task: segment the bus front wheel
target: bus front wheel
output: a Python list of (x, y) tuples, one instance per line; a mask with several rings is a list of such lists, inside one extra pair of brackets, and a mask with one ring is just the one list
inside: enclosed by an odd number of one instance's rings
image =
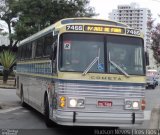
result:
[(44, 108), (45, 122), (45, 123), (47, 127), (51, 127), (52, 126), (52, 122), (49, 118), (49, 104), (47, 96), (45, 99)]

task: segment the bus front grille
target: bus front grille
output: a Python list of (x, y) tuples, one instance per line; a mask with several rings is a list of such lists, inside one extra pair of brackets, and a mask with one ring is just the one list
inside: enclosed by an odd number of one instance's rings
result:
[[(58, 87), (58, 95), (60, 96), (62, 95), (68, 97), (80, 97), (85, 98), (85, 108), (82, 110), (85, 111), (120, 111), (118, 110), (124, 111), (124, 104), (125, 99), (136, 99), (140, 100), (140, 99), (144, 98), (145, 94), (144, 92), (145, 92), (144, 86), (138, 86), (132, 85), (128, 86), (117, 85), (91, 84), (72, 83), (59, 83), (57, 89)], [(97, 105), (98, 101), (107, 101), (112, 102), (112, 107), (100, 107)], [(76, 110), (78, 109), (72, 108), (68, 108), (71, 110)], [(80, 109), (77, 110), (80, 111)], [(66, 109), (68, 109), (67, 107)]]

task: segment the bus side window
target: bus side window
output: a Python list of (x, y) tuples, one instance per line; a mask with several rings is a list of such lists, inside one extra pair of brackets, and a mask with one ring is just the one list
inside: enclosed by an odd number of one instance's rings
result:
[(44, 56), (50, 56), (52, 52), (53, 36), (51, 32), (50, 35), (49, 33), (46, 37), (45, 35), (45, 38), (44, 41), (45, 39), (44, 44)]
[(28, 59), (32, 58), (31, 57), (32, 52), (31, 43), (28, 43), (26, 47), (26, 58)]
[(43, 55), (44, 44), (44, 40), (45, 39), (41, 38), (37, 40), (36, 51), (36, 55), (35, 53), (36, 57), (37, 58), (44, 56)]
[(18, 59), (18, 60), (22, 60), (21, 59), (22, 52), (21, 54), (22, 50), (22, 46), (18, 47), (18, 57), (17, 55)]
[(22, 50), (21, 55), (22, 53), (21, 58), (22, 60), (25, 59), (26, 49), (26, 45), (24, 45), (23, 44), (22, 48), (21, 52)]
[(52, 49), (53, 47), (52, 51), (53, 50), (50, 57), (51, 57), (52, 63), (53, 74), (54, 73), (56, 73), (57, 69), (56, 67), (57, 61), (56, 62), (57, 58), (56, 60), (57, 50), (57, 40), (58, 36), (54, 36), (53, 39)]
[(36, 49), (37, 41), (33, 41), (32, 44), (32, 58), (35, 58)]
[(58, 36), (54, 36), (53, 38), (52, 47), (52, 51), (50, 55), (50, 59), (53, 60), (57, 59), (56, 58), (57, 50), (57, 40)]

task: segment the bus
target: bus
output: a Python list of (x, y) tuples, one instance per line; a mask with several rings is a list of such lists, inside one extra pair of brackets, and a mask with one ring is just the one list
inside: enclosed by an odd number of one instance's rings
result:
[(16, 79), (16, 94), (20, 97), (22, 106), (28, 104), (37, 110), (45, 116), (45, 122), (47, 126), (57, 125), (74, 126), (96, 126), (129, 127), (137, 126), (142, 124), (144, 120), (145, 100), (145, 75), (146, 71), (143, 34), (138, 30), (131, 28), (124, 24), (115, 21), (89, 18), (65, 18), (31, 36), (21, 41), (18, 48)]

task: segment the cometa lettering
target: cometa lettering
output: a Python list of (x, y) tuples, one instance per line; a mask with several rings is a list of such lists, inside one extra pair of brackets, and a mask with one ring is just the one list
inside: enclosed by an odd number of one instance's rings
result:
[(91, 79), (96, 80), (104, 80), (117, 81), (122, 81), (122, 78), (120, 77), (115, 77), (101, 76), (91, 76)]

